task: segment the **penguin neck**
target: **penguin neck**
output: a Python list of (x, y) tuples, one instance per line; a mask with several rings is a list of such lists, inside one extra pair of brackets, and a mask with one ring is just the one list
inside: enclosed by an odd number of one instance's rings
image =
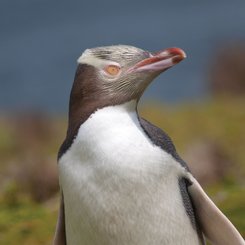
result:
[[(87, 103), (84, 105), (76, 106), (78, 105), (71, 104), (69, 110), (69, 120), (68, 125), (67, 136), (70, 137), (74, 138), (77, 133), (80, 126), (93, 114), (97, 111), (103, 108), (110, 106), (118, 106), (118, 104), (111, 104), (106, 102), (108, 101), (104, 101), (96, 100), (98, 101), (94, 101), (91, 103)], [(132, 101), (125, 102), (120, 105), (121, 110), (124, 110), (130, 113), (132, 112), (136, 112), (137, 114), (137, 101), (135, 100), (130, 100)]]
[(93, 103), (84, 103), (87, 101), (84, 101), (73, 103), (70, 100), (69, 111), (69, 117), (67, 133), (66, 137), (64, 141), (59, 150), (58, 157), (58, 159), (69, 149), (72, 144), (73, 141), (76, 136), (81, 125), (91, 116), (97, 111), (101, 109), (109, 106), (113, 107), (114, 106), (119, 106), (121, 110), (130, 114), (134, 113), (138, 116), (137, 107), (138, 102), (137, 100), (133, 100), (120, 104), (121, 105), (115, 104), (116, 105), (107, 104), (106, 101), (94, 100)]

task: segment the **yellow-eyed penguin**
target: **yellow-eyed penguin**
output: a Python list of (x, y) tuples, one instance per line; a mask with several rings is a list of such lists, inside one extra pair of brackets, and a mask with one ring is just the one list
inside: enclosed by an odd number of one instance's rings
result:
[(187, 165), (179, 156), (170, 138), (166, 133), (138, 115), (137, 110), (138, 101), (146, 88), (155, 77), (185, 58), (185, 52), (178, 48), (170, 48), (156, 53), (152, 53), (135, 47), (122, 45), (95, 48), (86, 50), (78, 60), (78, 66), (70, 96), (68, 129), (66, 138), (60, 149), (58, 156), (59, 176), (61, 192), (61, 202), (54, 243), (56, 245), (190, 245), (205, 244), (203, 234), (216, 245), (244, 245), (244, 240), (235, 228), (208, 197), (188, 169)]

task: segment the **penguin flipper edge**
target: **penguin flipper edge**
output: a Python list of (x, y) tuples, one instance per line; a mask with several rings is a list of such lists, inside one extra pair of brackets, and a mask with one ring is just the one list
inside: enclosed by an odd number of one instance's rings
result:
[(200, 224), (202, 231), (207, 238), (216, 245), (245, 245), (245, 243), (242, 237), (237, 230), (224, 214), (220, 211), (217, 207), (207, 195), (202, 188), (195, 178), (192, 177), (191, 180), (192, 184), (188, 187), (188, 191), (193, 202), (195, 209), (196, 215)]
[(55, 235), (54, 238), (53, 245), (66, 245), (66, 241), (65, 226), (65, 221), (64, 208), (64, 204), (63, 195), (61, 195), (60, 206), (59, 210), (58, 219), (56, 227)]

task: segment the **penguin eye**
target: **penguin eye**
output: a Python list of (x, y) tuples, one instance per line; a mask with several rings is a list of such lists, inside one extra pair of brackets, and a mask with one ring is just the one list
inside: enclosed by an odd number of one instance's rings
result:
[(105, 70), (108, 74), (113, 76), (117, 75), (120, 71), (121, 68), (115, 65), (108, 65), (105, 69)]

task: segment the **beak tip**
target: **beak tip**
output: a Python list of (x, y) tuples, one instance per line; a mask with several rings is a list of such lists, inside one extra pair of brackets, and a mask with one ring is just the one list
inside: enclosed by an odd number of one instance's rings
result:
[(187, 57), (186, 53), (181, 49), (179, 48), (170, 48), (169, 51), (169, 53), (173, 55), (173, 63), (176, 64), (178, 63)]
[(187, 58), (187, 57), (186, 53), (182, 50), (183, 52), (183, 56), (182, 54), (183, 59)]

